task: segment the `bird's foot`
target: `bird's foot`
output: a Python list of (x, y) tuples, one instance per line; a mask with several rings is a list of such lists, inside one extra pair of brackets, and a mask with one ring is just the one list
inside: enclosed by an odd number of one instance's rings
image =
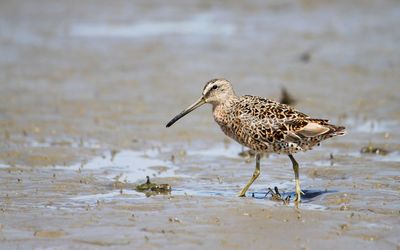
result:
[(301, 203), (301, 195), (305, 195), (305, 193), (299, 189), (296, 188), (296, 193), (294, 201), (299, 203), (300, 201)]
[(238, 197), (246, 197), (245, 192), (243, 192), (241, 191), (238, 195)]
[(298, 203), (301, 202), (301, 195), (302, 195), (306, 194), (301, 190), (300, 185), (300, 183), (298, 179), (296, 179), (295, 191), (296, 195), (294, 201)]

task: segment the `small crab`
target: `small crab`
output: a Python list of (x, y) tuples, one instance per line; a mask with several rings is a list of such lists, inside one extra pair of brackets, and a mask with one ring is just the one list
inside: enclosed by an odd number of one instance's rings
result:
[(273, 191), (271, 188), (268, 188), (268, 192), (264, 195), (267, 196), (269, 194), (271, 194), (271, 199), (274, 201), (278, 201), (278, 202), (282, 201), (284, 205), (288, 205), (290, 202), (290, 195), (289, 195), (285, 198), (281, 195), (277, 187), (275, 186)]
[(168, 184), (161, 184), (151, 183), (150, 178), (149, 176), (146, 176), (147, 182), (136, 186), (136, 191), (146, 193), (147, 196), (159, 194), (163, 194), (170, 193), (171, 191), (171, 186)]

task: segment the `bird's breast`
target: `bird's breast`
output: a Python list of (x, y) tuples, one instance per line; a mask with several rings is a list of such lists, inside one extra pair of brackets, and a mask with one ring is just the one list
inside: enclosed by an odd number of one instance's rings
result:
[(219, 105), (213, 108), (213, 115), (214, 119), (221, 127), (225, 127), (229, 126), (230, 117), (229, 112), (230, 111), (226, 109), (228, 108), (221, 105)]
[(220, 105), (222, 106), (218, 106), (213, 109), (213, 113), (214, 119), (224, 133), (225, 134), (240, 143), (243, 143), (240, 137), (240, 133), (238, 133), (241, 128), (240, 124), (240, 120), (236, 115), (236, 114), (233, 109), (229, 106), (224, 106)]

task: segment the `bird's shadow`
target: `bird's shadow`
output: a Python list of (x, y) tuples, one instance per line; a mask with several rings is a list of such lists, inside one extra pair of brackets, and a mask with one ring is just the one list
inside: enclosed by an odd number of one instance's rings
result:
[[(265, 192), (254, 192), (252, 193), (252, 197), (256, 199), (269, 199), (277, 201), (282, 200), (282, 201), (287, 200), (293, 201), (295, 198), (296, 193), (294, 192), (282, 192), (280, 193), (277, 188), (278, 187), (274, 187), (275, 192), (271, 189)], [(324, 189), (326, 190), (302, 190), (303, 194), (301, 196), (302, 202), (305, 203), (310, 202), (315, 199), (315, 198), (328, 193), (334, 193), (338, 191), (334, 190), (330, 190)]]

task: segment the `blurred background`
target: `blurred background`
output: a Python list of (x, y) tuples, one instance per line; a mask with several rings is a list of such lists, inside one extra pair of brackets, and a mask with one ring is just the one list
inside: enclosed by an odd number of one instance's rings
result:
[[(399, 249), (399, 233), (400, 91), (400, 2), (396, 0), (336, 0), (176, 1), (75, 0), (55, 1), (48, 0), (28, 1), (1, 0), (0, 5), (0, 211), (0, 247), (13, 248), (17, 246), (48, 247), (117, 246), (126, 245), (138, 249), (156, 248), (187, 249), (193, 246), (224, 249), (243, 248), (252, 244), (258, 248), (291, 249), (320, 249), (329, 246), (387, 249)], [(250, 94), (279, 100), (284, 87), (296, 101), (296, 108), (313, 117), (330, 119), (333, 124), (347, 126), (348, 135), (330, 140), (312, 151), (295, 157), (300, 162), (302, 188), (316, 191), (317, 196), (302, 203), (303, 220), (296, 219), (292, 209), (273, 205), (266, 199), (237, 199), (235, 195), (250, 176), (254, 167), (251, 157), (244, 159), (238, 156), (242, 148), (225, 137), (213, 120), (210, 106), (205, 105), (182, 119), (171, 128), (164, 128), (167, 122), (199, 97), (206, 82), (217, 77), (229, 79), (238, 95)], [(272, 155), (262, 162), (261, 176), (251, 191), (263, 192), (276, 184), (283, 193), (294, 190), (293, 173), (287, 157)], [(149, 171), (155, 181), (172, 185), (172, 196), (157, 196), (146, 200), (144, 194), (134, 191), (133, 184), (142, 182)], [(61, 241), (37, 241), (36, 238), (57, 238)]]
[(209, 107), (205, 107), (186, 117), (173, 128), (166, 130), (165, 123), (199, 96), (205, 83), (212, 78), (223, 77), (230, 80), (238, 95), (253, 94), (278, 100), (283, 86), (298, 100), (297, 108), (310, 115), (337, 121), (342, 116), (344, 125), (366, 119), (399, 121), (400, 75), (400, 51), (398, 46), (400, 31), (397, 27), (400, 16), (399, 1), (281, 1), (222, 2), (204, 1), (100, 1), (44, 1), (2, 1), (0, 11), (0, 128), (7, 140), (2, 140), (1, 155), (14, 146), (28, 146), (30, 141), (71, 144), (80, 142), (106, 144), (116, 147), (132, 147), (132, 141), (179, 141), (183, 139), (222, 140), (224, 136), (213, 122)]

